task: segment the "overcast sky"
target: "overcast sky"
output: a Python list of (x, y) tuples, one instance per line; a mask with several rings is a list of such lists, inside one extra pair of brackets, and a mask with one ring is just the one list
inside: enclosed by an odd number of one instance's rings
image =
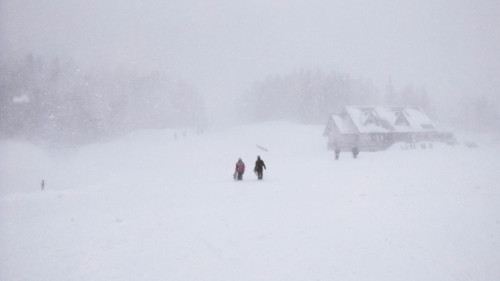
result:
[(293, 1), (275, 0), (216, 0), (212, 1), (190, 0), (0, 0), (0, 49), (3, 55), (21, 54), (30, 52), (47, 57), (71, 58), (83, 65), (124, 65), (142, 70), (160, 69), (193, 85), (200, 91), (216, 100), (234, 92), (247, 90), (253, 81), (261, 80), (270, 74), (285, 74), (302, 68), (332, 70), (372, 79), (382, 87), (390, 77), (397, 88), (409, 84), (426, 87), (431, 94), (449, 98), (457, 95), (485, 93), (497, 97), (500, 85), (500, 0), (324, 0)]

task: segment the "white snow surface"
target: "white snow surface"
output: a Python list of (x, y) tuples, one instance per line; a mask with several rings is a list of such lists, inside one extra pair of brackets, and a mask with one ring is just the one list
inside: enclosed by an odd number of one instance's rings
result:
[[(325, 127), (300, 125), (287, 122), (269, 122), (197, 135), (190, 132), (174, 140), (173, 131), (143, 131), (114, 142), (90, 145), (77, 149), (43, 149), (26, 143), (0, 142), (0, 280), (253, 280), (441, 280), (500, 280), (500, 149), (498, 145), (481, 145), (475, 149), (434, 145), (432, 149), (402, 150), (394, 147), (385, 152), (361, 153), (357, 160), (347, 153), (341, 153), (338, 162), (326, 148), (326, 139), (321, 135)], [(231, 179), (235, 164), (240, 156), (248, 168), (241, 183)], [(258, 154), (267, 165), (263, 181), (258, 181), (252, 170)], [(39, 186), (42, 179), (47, 183), (43, 192)]]

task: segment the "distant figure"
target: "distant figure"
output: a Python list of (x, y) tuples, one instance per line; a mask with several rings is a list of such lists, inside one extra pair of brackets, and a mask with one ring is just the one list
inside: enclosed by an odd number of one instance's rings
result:
[(338, 160), (339, 158), (339, 156), (341, 151), (337, 146), (335, 149), (335, 160)]
[(45, 182), (42, 178), (41, 185), (41, 190), (43, 191), (45, 186)]
[(263, 160), (258, 156), (256, 161), (254, 171), (257, 175), (258, 176), (258, 180), (262, 180), (263, 176), (263, 168), (266, 169), (267, 169), (265, 164)]
[(354, 145), (352, 148), (352, 150), (353, 158), (354, 158), (356, 159), (359, 153), (359, 151), (358, 147)]
[(235, 180), (242, 180), (242, 177), (244, 173), (245, 169), (245, 165), (241, 158), (239, 158), (237, 164), (236, 162), (236, 166), (234, 176)]

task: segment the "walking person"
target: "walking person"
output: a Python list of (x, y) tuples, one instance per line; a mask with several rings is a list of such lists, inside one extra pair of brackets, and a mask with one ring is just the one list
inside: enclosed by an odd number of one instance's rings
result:
[(235, 180), (242, 180), (242, 177), (244, 173), (245, 169), (245, 165), (241, 158), (239, 158), (235, 168), (234, 176), (233, 176)]
[(338, 160), (339, 158), (340, 152), (341, 152), (340, 148), (336, 147), (335, 150), (335, 160)]
[(263, 160), (258, 156), (256, 161), (254, 171), (257, 175), (258, 176), (258, 180), (262, 180), (263, 176), (263, 168), (266, 169), (267, 169)]
[(357, 146), (355, 145), (353, 145), (352, 150), (353, 158), (354, 158), (356, 159), (359, 153), (359, 150)]

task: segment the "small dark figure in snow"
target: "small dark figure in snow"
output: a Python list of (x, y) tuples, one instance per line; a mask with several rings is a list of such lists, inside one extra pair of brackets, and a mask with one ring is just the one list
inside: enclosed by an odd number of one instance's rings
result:
[(337, 146), (335, 149), (335, 160), (338, 160), (339, 158), (339, 156), (341, 151)]
[(264, 161), (258, 156), (256, 161), (254, 171), (257, 175), (258, 176), (258, 180), (262, 180), (263, 176), (263, 168), (266, 169), (266, 167)]
[(353, 158), (357, 158), (358, 154), (359, 154), (359, 150), (357, 146), (353, 146), (352, 149)]
[(42, 178), (41, 185), (41, 190), (43, 191), (45, 186), (45, 182)]
[(242, 177), (244, 173), (245, 169), (245, 165), (241, 158), (239, 158), (237, 164), (236, 162), (236, 166), (234, 176), (235, 180), (242, 180)]

